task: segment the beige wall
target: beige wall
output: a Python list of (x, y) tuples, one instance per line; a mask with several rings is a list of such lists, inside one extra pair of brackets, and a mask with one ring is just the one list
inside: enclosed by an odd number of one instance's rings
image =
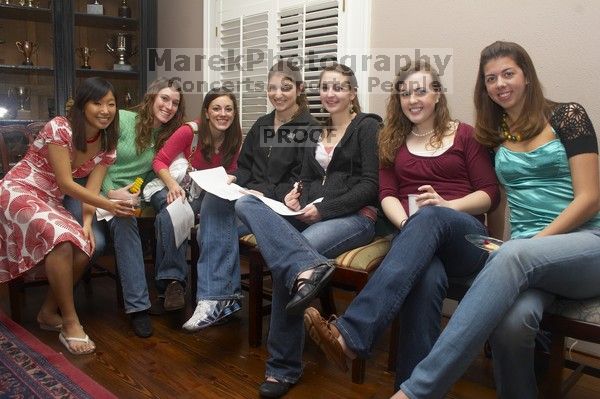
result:
[[(479, 54), (482, 48), (496, 40), (507, 40), (519, 43), (528, 51), (533, 60), (548, 97), (557, 101), (578, 101), (588, 110), (597, 132), (600, 131), (600, 80), (598, 76), (600, 69), (600, 26), (600, 0), (508, 0), (500, 2), (463, 0), (435, 0), (416, 3), (404, 0), (373, 0), (373, 14), (371, 39), (373, 48), (404, 48), (409, 47), (432, 48), (452, 48), (454, 57), (453, 80), (453, 93), (449, 95), (451, 110), (454, 117), (472, 123), (474, 118), (472, 96), (478, 64)], [(384, 95), (370, 95), (371, 111), (383, 114), (385, 99)]]
[[(203, 47), (203, 0), (158, 0), (158, 37), (157, 39), (159, 48), (176, 48), (199, 49)], [(186, 109), (186, 118), (191, 119), (197, 117), (200, 113), (203, 97), (201, 93), (185, 93)], [(197, 80), (202, 80), (201, 72), (198, 72)]]

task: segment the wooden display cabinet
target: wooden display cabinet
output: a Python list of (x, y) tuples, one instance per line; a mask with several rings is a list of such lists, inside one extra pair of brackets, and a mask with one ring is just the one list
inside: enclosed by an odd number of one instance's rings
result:
[[(147, 62), (145, 56), (149, 47), (156, 47), (156, 18), (157, 0), (126, 0), (131, 12), (131, 18), (117, 16), (122, 0), (100, 0), (104, 10), (104, 15), (87, 14), (87, 5), (94, 2), (83, 0), (45, 0), (33, 1), (33, 8), (27, 5), (21, 6), (19, 0), (0, 0), (0, 124), (27, 123), (47, 119), (58, 114), (65, 114), (66, 101), (72, 97), (78, 84), (87, 77), (103, 76), (114, 84), (119, 107), (124, 107), (127, 96), (133, 105), (139, 101), (147, 85)], [(137, 53), (128, 58), (132, 70), (115, 70), (113, 66), (117, 60), (106, 50), (106, 43), (119, 32), (131, 36), (132, 47), (137, 48)], [(25, 58), (14, 43), (26, 41), (37, 43), (37, 49), (31, 57), (32, 65), (22, 65)], [(94, 48), (94, 51), (89, 60), (90, 69), (82, 68), (83, 62), (77, 49), (82, 47)]]

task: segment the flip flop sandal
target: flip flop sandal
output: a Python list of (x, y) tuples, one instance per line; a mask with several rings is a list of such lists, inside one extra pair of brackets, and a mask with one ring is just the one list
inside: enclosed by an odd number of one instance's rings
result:
[(41, 329), (42, 330), (56, 332), (60, 332), (62, 329), (62, 324), (53, 325), (40, 322), (38, 322), (40, 330)]
[(59, 340), (66, 348), (71, 354), (76, 355), (81, 355), (90, 354), (94, 352), (95, 351), (95, 347), (87, 351), (80, 352), (73, 350), (70, 346), (70, 342), (76, 342), (89, 343), (90, 341), (89, 336), (86, 334), (85, 338), (70, 337), (66, 337), (62, 332), (59, 335)]

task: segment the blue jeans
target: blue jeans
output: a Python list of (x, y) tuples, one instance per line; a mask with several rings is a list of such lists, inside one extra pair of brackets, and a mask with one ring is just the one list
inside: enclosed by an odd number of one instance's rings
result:
[[(150, 201), (156, 212), (155, 222), (156, 246), (156, 256), (155, 273), (156, 287), (159, 295), (164, 293), (167, 284), (169, 280), (176, 280), (185, 285), (186, 278), (188, 274), (187, 251), (188, 244), (186, 239), (178, 248), (176, 245), (174, 231), (169, 213), (166, 208), (168, 204), (167, 201), (168, 188), (165, 187), (151, 197)], [(199, 211), (202, 200), (202, 195), (200, 197), (190, 202), (195, 215)]]
[[(537, 289), (547, 294), (576, 299), (600, 296), (600, 231), (582, 231), (539, 238), (511, 240), (503, 244), (501, 248), (493, 253), (463, 299), (428, 356), (415, 368), (410, 378), (402, 384), (401, 390), (411, 398), (438, 398), (443, 396), (463, 373), (480, 350), (485, 341), (496, 328), (506, 328), (511, 317), (525, 313), (517, 307), (525, 307), (530, 315), (538, 313), (551, 301), (527, 290)], [(530, 356), (530, 347), (522, 350), (509, 351), (498, 359), (500, 373), (496, 377), (499, 392), (505, 397), (515, 397), (505, 393), (510, 385), (521, 388), (526, 386), (532, 388), (527, 391), (519, 390), (518, 398), (535, 398), (536, 382), (533, 373), (529, 372), (533, 367)], [(527, 333), (533, 342), (532, 334)]]
[(297, 276), (304, 271), (329, 262), (328, 258), (332, 258), (353, 248), (366, 244), (371, 241), (374, 235), (374, 222), (363, 216), (357, 214), (318, 222), (310, 226), (304, 225), (302, 233), (296, 228), (297, 220), (293, 218), (287, 219), (277, 214), (258, 199), (252, 196), (245, 196), (236, 201), (235, 208), (237, 215), (256, 237), (262, 255), (272, 273), (273, 291), (270, 327), (267, 346), (270, 355), (267, 363), (266, 376), (275, 378), (280, 382), (296, 383), (302, 374), (302, 355), (304, 340), (303, 315), (288, 315), (284, 308), (292, 297), (291, 293)]
[[(107, 225), (115, 252), (116, 265), (122, 287), (125, 312), (130, 313), (146, 310), (150, 307), (150, 303), (145, 271), (145, 267), (142, 247), (136, 217), (113, 217), (109, 222), (98, 222), (94, 216), (93, 230), (96, 242), (96, 247), (93, 258), (103, 253), (106, 247), (106, 229), (103, 225)], [(63, 204), (75, 217), (81, 224), (82, 210), (81, 202), (70, 197), (65, 197)]]
[(146, 310), (151, 306), (149, 296), (145, 270), (143, 251), (136, 218), (134, 217), (114, 217), (107, 223), (114, 249), (117, 267), (123, 291), (125, 313), (131, 313)]
[[(97, 219), (94, 214), (92, 222), (92, 226), (95, 242), (95, 248), (90, 261), (92, 263), (105, 252), (107, 246), (105, 228)], [(65, 194), (63, 201), (63, 206), (72, 214), (76, 221), (82, 225), (83, 221), (82, 210), (82, 205), (80, 201)], [(87, 177), (84, 178), (74, 179), (75, 182), (85, 187), (87, 181)]]
[(467, 277), (479, 272), (487, 257), (487, 253), (473, 245), (464, 238), (465, 234), (486, 234), (486, 227), (473, 216), (447, 208), (430, 206), (422, 208), (409, 219), (401, 232), (394, 238), (390, 250), (367, 284), (346, 310), (345, 314), (334, 321), (348, 347), (360, 357), (368, 357), (376, 341), (399, 313), (401, 317), (401, 333), (399, 339), (399, 352), (396, 361), (396, 387), (409, 377), (414, 367), (428, 354), (440, 333), (441, 310), (448, 283), (447, 277)]
[(197, 236), (198, 245), (200, 249), (200, 255), (197, 265), (198, 286), (197, 300), (212, 300), (235, 299), (241, 298), (240, 268), (239, 257), (238, 220), (235, 213), (234, 202), (206, 193), (201, 205), (200, 220)]
[(536, 377), (534, 368), (535, 348), (535, 341), (544, 310), (548, 306), (554, 301), (555, 295), (535, 288), (531, 288), (521, 293), (514, 304), (507, 312), (489, 338), (492, 350), (492, 356), (497, 396), (501, 398), (537, 398), (537, 393)]

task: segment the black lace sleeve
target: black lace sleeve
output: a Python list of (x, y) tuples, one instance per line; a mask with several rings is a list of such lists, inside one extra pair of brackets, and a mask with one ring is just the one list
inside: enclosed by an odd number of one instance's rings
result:
[(567, 103), (557, 105), (552, 114), (550, 119), (550, 123), (558, 135), (565, 148), (568, 158), (583, 153), (598, 153), (598, 147), (595, 130), (589, 117), (583, 106), (576, 103)]

